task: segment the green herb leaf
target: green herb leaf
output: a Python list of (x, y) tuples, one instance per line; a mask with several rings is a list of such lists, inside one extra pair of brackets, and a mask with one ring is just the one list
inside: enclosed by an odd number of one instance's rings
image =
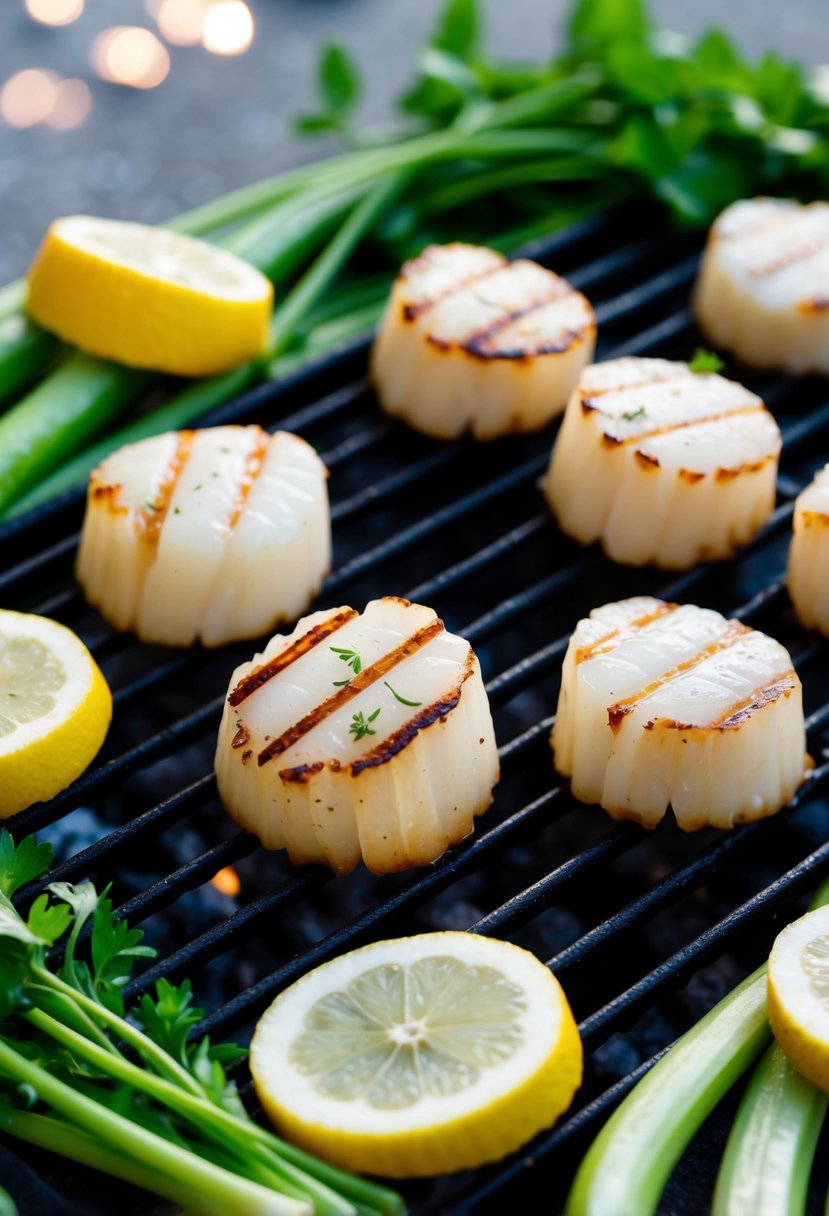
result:
[(422, 701), (417, 701), (409, 700), (404, 697), (395, 690), (388, 681), (384, 681), (385, 685), (399, 703), (411, 707), (418, 707), (422, 705)]
[(53, 858), (52, 846), (47, 842), (39, 843), (33, 835), (25, 837), (17, 847), (10, 833), (6, 830), (0, 832), (0, 892), (10, 898), (23, 886), (46, 872), (50, 868)]
[(596, 50), (623, 42), (643, 42), (650, 29), (650, 22), (643, 0), (577, 0), (570, 12), (566, 30), (568, 48), (572, 51)]
[(465, 60), (469, 60), (477, 53), (481, 32), (481, 22), (477, 0), (447, 0), (439, 18), (437, 27), (431, 39), (431, 46)]
[(714, 353), (706, 350), (702, 348), (698, 348), (689, 362), (688, 366), (691, 371), (698, 374), (716, 373), (724, 367), (724, 362)]
[[(360, 655), (356, 650), (346, 648), (328, 647), (337, 657), (353, 670), (354, 674), (359, 674), (362, 669), (362, 661)], [(345, 683), (351, 682), (349, 678)]]
[(371, 728), (371, 723), (376, 720), (380, 713), (379, 707), (365, 718), (362, 711), (355, 713), (349, 726), (349, 730), (353, 735), (356, 742), (367, 736), (374, 735), (378, 732)]
[(633, 421), (639, 418), (646, 416), (646, 411), (644, 405), (635, 410), (624, 412), (621, 417), (627, 421)]
[(317, 74), (317, 86), (323, 112), (330, 116), (345, 119), (359, 100), (362, 90), (360, 73), (353, 60), (340, 44), (329, 44), (323, 48), (318, 65)]
[(72, 911), (64, 904), (50, 904), (47, 893), (41, 893), (32, 904), (27, 922), (30, 929), (43, 942), (50, 946), (63, 936), (72, 921)]
[(91, 952), (93, 985), (97, 996), (106, 1007), (120, 1013), (122, 1006), (119, 989), (125, 985), (131, 977), (136, 959), (143, 957), (154, 957), (156, 952), (152, 948), (139, 945), (144, 935), (140, 930), (130, 928), (127, 921), (115, 917), (111, 900), (107, 896), (109, 885), (98, 900), (92, 919)]

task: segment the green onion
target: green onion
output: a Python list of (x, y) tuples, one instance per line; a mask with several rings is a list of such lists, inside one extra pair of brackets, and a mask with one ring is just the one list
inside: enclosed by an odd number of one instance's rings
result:
[(796, 1071), (780, 1048), (773, 1044), (758, 1063), (743, 1097), (729, 1136), (715, 1189), (712, 1216), (792, 1216), (805, 1211), (811, 1165), (829, 1099)]
[[(743, 1097), (728, 1140), (716, 1183), (712, 1216), (796, 1216), (805, 1212), (810, 1170), (829, 1099), (795, 1070), (776, 1043), (765, 1054), (756, 1068)], [(824, 883), (810, 903), (810, 910), (829, 903), (829, 883)]]
[(568, 1216), (654, 1216), (669, 1175), (697, 1128), (768, 1042), (771, 1033), (766, 1019), (766, 970), (763, 966), (731, 993), (671, 1047), (622, 1102), (593, 1142), (577, 1173), (566, 1207)]
[[(766, 1016), (766, 965), (760, 967), (672, 1046), (622, 1102), (593, 1142), (578, 1171), (568, 1199), (567, 1216), (654, 1216), (670, 1173), (705, 1118), (768, 1043), (771, 1035)], [(740, 1128), (770, 1145), (777, 1143), (789, 1156), (789, 1165), (781, 1161), (779, 1182), (796, 1189), (796, 1182), (783, 1183), (785, 1176), (808, 1160), (810, 1138), (820, 1130), (814, 1098), (786, 1077), (785, 1068), (765, 1067), (762, 1077), (787, 1104), (781, 1111), (794, 1117), (799, 1129), (790, 1133), (769, 1114), (769, 1101), (762, 1081), (752, 1085)], [(721, 1201), (747, 1184), (748, 1156), (758, 1161), (753, 1146), (730, 1143)], [(829, 882), (816, 892), (811, 908), (829, 903)], [(734, 1216), (765, 1216), (765, 1208), (734, 1207)], [(732, 1208), (717, 1209), (717, 1216), (732, 1215)], [(769, 1169), (777, 1176), (776, 1166), (769, 1162)]]

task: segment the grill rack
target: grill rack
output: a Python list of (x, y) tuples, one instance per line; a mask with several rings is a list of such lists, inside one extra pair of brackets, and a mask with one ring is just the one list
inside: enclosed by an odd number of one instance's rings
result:
[[(66, 792), (7, 821), (16, 838), (34, 830), (58, 834), (78, 806), (93, 806), (105, 825), (98, 838), (59, 860), (47, 881), (115, 876), (114, 894), (123, 914), (165, 943), (157, 961), (137, 976), (126, 993), (134, 998), (160, 976), (191, 975), (199, 996), (215, 966), (240, 962), (251, 982), (210, 1007), (199, 1028), (216, 1036), (245, 1034), (270, 999), (311, 967), (365, 941), (431, 927), (465, 928), (525, 943), (551, 965), (572, 998), (586, 1049), (586, 1081), (570, 1115), (519, 1153), (494, 1167), (402, 1187), (414, 1216), (486, 1213), (542, 1184), (552, 1211), (559, 1211), (588, 1136), (678, 1034), (766, 956), (776, 929), (802, 911), (806, 896), (829, 869), (826, 738), (829, 727), (829, 681), (820, 679), (827, 645), (795, 623), (782, 580), (794, 497), (829, 454), (829, 407), (823, 383), (725, 369), (761, 394), (780, 420), (784, 441), (776, 511), (763, 533), (728, 563), (703, 565), (679, 577), (618, 567), (560, 537), (537, 488), (555, 431), (478, 446), (468, 439), (441, 445), (415, 436), (379, 413), (365, 382), (367, 342), (362, 340), (284, 382), (255, 390), (209, 415), (209, 423), (254, 422), (295, 430), (317, 445), (330, 470), (335, 566), (314, 607), (362, 603), (377, 594), (403, 594), (434, 606), (449, 627), (467, 636), (479, 653), (496, 722), (503, 776), (494, 803), (469, 840), (429, 868), (382, 880), (360, 871), (339, 880), (317, 866), (297, 870), (232, 827), (216, 801), (211, 752), (229, 674), (254, 644), (179, 654), (116, 635), (85, 604), (70, 575), (84, 498), (76, 492), (0, 528), (0, 604), (63, 619), (87, 640), (114, 689), (116, 718), (102, 758)], [(764, 628), (789, 646), (806, 691), (810, 750), (817, 766), (790, 806), (773, 819), (722, 833), (685, 836), (667, 823), (651, 834), (577, 805), (553, 771), (547, 744), (557, 693), (558, 671), (572, 626), (590, 607), (634, 592), (699, 602)], [(598, 359), (625, 353), (688, 357), (699, 342), (688, 307), (701, 237), (671, 228), (653, 208), (640, 206), (589, 219), (525, 251), (566, 275), (595, 302), (599, 327)], [(177, 907), (192, 904), (218, 869), (238, 866), (246, 896), (194, 935), (178, 922), (172, 939), (162, 929)], [(660, 1212), (704, 1211), (716, 1162), (702, 1169), (698, 1153), (690, 1189), (667, 1191)], [(180, 832), (197, 843), (173, 868), (157, 873), (154, 847)], [(138, 873), (123, 899), (118, 870), (127, 856)], [(39, 880), (19, 893), (24, 903), (44, 888)]]

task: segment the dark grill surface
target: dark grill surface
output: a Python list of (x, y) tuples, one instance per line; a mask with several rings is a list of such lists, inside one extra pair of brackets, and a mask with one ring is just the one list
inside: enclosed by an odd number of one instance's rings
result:
[[(132, 923), (140, 923), (160, 957), (130, 985), (134, 997), (159, 976), (191, 976), (211, 1035), (245, 1037), (274, 995), (317, 963), (370, 940), (438, 928), (460, 928), (510, 939), (536, 952), (560, 977), (580, 1023), (587, 1056), (585, 1083), (568, 1118), (506, 1162), (471, 1173), (402, 1186), (414, 1215), (498, 1212), (542, 1189), (546, 1212), (560, 1212), (580, 1155), (611, 1109), (662, 1050), (766, 957), (777, 929), (802, 912), (809, 893), (829, 869), (826, 739), (829, 718), (826, 643), (797, 626), (783, 583), (794, 496), (829, 455), (829, 396), (824, 382), (761, 376), (730, 364), (724, 371), (761, 394), (780, 422), (784, 438), (777, 511), (760, 537), (727, 563), (701, 566), (679, 577), (615, 566), (593, 549), (584, 551), (558, 534), (537, 486), (556, 430), (484, 444), (431, 442), (384, 418), (365, 383), (367, 345), (363, 342), (283, 384), (259, 389), (209, 417), (211, 422), (256, 422), (299, 432), (318, 448), (330, 469), (335, 567), (314, 607), (355, 606), (383, 593), (403, 595), (433, 606), (451, 629), (469, 637), (482, 662), (501, 750), (502, 780), (473, 837), (429, 868), (382, 879), (361, 870), (337, 880), (320, 868), (297, 869), (233, 827), (216, 799), (211, 754), (231, 669), (254, 652), (254, 643), (180, 654), (114, 634), (86, 604), (71, 578), (82, 505), (80, 493), (0, 528), (0, 605), (44, 613), (68, 623), (90, 644), (115, 692), (115, 719), (102, 757), (69, 791), (7, 823), (17, 838), (34, 829), (55, 842), (58, 865), (51, 878), (114, 880), (114, 897)], [(667, 822), (651, 835), (575, 803), (553, 770), (548, 742), (563, 655), (574, 623), (599, 603), (641, 592), (711, 606), (767, 631), (789, 647), (804, 685), (813, 773), (791, 806), (773, 819), (726, 833), (684, 834)], [(626, 353), (688, 358), (699, 343), (688, 308), (702, 238), (671, 229), (649, 208), (635, 208), (586, 222), (528, 251), (583, 288), (598, 309), (600, 359)], [(705, 1212), (733, 1098), (709, 1119), (665, 1193), (661, 1213)], [(92, 1175), (28, 1155), (26, 1159), (87, 1211), (129, 1210), (124, 1194)], [(242, 882), (238, 899), (222, 894), (209, 880), (231, 864)]]

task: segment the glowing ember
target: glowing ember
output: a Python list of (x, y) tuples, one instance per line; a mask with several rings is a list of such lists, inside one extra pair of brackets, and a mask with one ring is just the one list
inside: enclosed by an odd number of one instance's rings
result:
[(25, 9), (29, 16), (34, 20), (46, 25), (59, 26), (70, 24), (80, 17), (84, 8), (84, 0), (25, 0)]
[(86, 120), (92, 108), (92, 97), (87, 85), (82, 79), (66, 79), (59, 82), (56, 87), (56, 94), (53, 108), (45, 120), (48, 126), (57, 130), (70, 130), (80, 127)]
[(239, 895), (241, 888), (241, 884), (238, 876), (235, 870), (232, 866), (227, 866), (217, 872), (211, 881), (212, 885), (223, 894), (233, 898)]
[(194, 46), (202, 42), (207, 6), (206, 0), (163, 0), (154, 14), (162, 35), (172, 44), (182, 46)]
[(254, 35), (254, 23), (252, 15), (246, 3), (241, 0), (212, 0), (204, 17), (203, 45), (208, 51), (223, 55), (237, 55), (245, 52), (251, 45)]
[(161, 84), (168, 75), (170, 68), (169, 54), (159, 39), (149, 30), (139, 27), (113, 27), (102, 32), (94, 41), (91, 54), (92, 64), (98, 75), (105, 81), (139, 89), (151, 89)]
[(54, 108), (57, 94), (58, 76), (49, 70), (32, 68), (20, 71), (8, 79), (0, 92), (0, 113), (9, 125), (20, 128), (32, 127), (46, 120)]

